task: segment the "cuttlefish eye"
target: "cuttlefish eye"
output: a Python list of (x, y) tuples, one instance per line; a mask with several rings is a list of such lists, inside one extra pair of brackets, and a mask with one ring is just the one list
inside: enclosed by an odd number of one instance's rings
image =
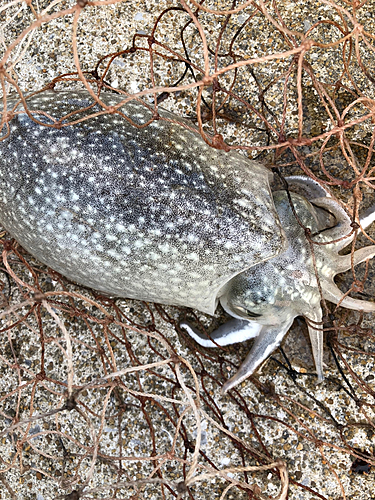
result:
[(260, 314), (258, 314), (251, 311), (247, 309), (246, 308), (246, 312), (247, 316), (254, 318), (257, 318), (263, 316)]
[(233, 306), (232, 307), (233, 311), (240, 316), (244, 317), (245, 318), (258, 318), (262, 316), (261, 314), (258, 314), (252, 311), (241, 306), (235, 305)]

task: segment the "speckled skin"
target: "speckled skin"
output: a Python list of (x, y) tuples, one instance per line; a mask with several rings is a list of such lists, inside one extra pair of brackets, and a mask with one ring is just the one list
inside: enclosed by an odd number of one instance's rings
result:
[[(222, 345), (257, 337), (253, 347), (239, 371), (223, 388), (228, 390), (250, 375), (280, 343), (296, 316), (301, 315), (319, 323), (322, 318), (317, 280), (310, 248), (303, 229), (296, 220), (285, 192), (270, 193), (269, 172), (261, 165), (233, 152), (229, 153), (208, 148), (197, 132), (184, 129), (178, 122), (184, 121), (160, 108), (159, 114), (170, 121), (159, 120), (142, 129), (134, 127), (117, 115), (103, 115), (76, 125), (55, 129), (37, 125), (24, 113), (18, 114), (10, 123), (11, 134), (0, 145), (0, 221), (22, 246), (43, 262), (72, 280), (111, 295), (192, 307), (213, 314), (219, 299), (227, 312), (235, 318), (212, 334), (213, 342), (187, 323), (181, 325), (200, 343), (207, 346)], [(350, 233), (350, 219), (320, 186), (304, 178), (289, 178), (290, 187), (305, 195), (292, 194), (292, 201), (301, 223), (311, 229), (316, 242), (328, 242)], [(351, 267), (350, 257), (340, 257), (337, 252), (352, 241), (351, 236), (342, 242), (314, 247), (316, 267), (325, 298), (338, 303), (342, 295), (333, 281), (334, 275)], [(28, 100), (29, 110), (42, 110), (57, 118), (91, 103), (86, 92), (49, 92)], [(322, 360), (323, 342), (321, 326), (309, 323), (309, 330), (318, 377), (323, 378)], [(130, 102), (122, 110), (140, 125), (149, 120), (152, 114), (142, 104)], [(375, 304), (346, 297), (340, 305), (366, 311), (375, 311)], [(354, 264), (375, 256), (375, 247), (367, 247), (354, 253)], [(116, 105), (121, 99), (118, 95), (101, 94), (107, 104)], [(364, 228), (375, 219), (373, 210), (360, 220)], [(38, 114), (38, 119), (48, 123), (48, 117)]]
[[(48, 128), (35, 124), (27, 115), (21, 114), (12, 120), (10, 137), (0, 144), (1, 156), (0, 178), (2, 185), (0, 195), (1, 222), (24, 248), (51, 267), (74, 281), (112, 295), (192, 307), (213, 314), (216, 308), (218, 291), (235, 274), (280, 252), (285, 239), (274, 207), (268, 182), (269, 172), (254, 161), (250, 171), (248, 160), (237, 154), (214, 150), (204, 143), (198, 133), (189, 131), (179, 125), (164, 121), (156, 121), (146, 128), (137, 129), (117, 115), (104, 115), (75, 126), (60, 129)], [(58, 118), (76, 109), (90, 104), (86, 93), (49, 93), (28, 100), (29, 110), (41, 109)], [(148, 121), (153, 114), (144, 106), (132, 101), (122, 110), (140, 124)], [(116, 95), (101, 96), (109, 104), (117, 104), (121, 99)], [(175, 116), (161, 108), (160, 115), (175, 120)]]

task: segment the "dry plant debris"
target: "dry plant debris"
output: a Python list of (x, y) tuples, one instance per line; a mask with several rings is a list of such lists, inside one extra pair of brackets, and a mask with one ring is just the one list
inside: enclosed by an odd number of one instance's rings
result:
[[(167, 499), (171, 498), (294, 499), (373, 499), (374, 433), (374, 338), (370, 316), (344, 312), (325, 303), (327, 380), (319, 386), (307, 368), (311, 360), (302, 323), (296, 323), (280, 353), (274, 355), (262, 371), (222, 398), (219, 389), (243, 357), (247, 346), (210, 350), (201, 349), (178, 330), (178, 319), (193, 312), (170, 307), (106, 298), (70, 283), (35, 260), (2, 231), (0, 387), (0, 499)], [(113, 0), (94, 1), (36, 0), (3, 0), (0, 4), (0, 80), (3, 103), (1, 140), (9, 133), (8, 122), (17, 109), (6, 106), (8, 96), (17, 97), (27, 109), (27, 96), (49, 88), (87, 88), (104, 113), (121, 113), (121, 109), (108, 109), (100, 99), (100, 91), (116, 91), (127, 100), (142, 97), (156, 114), (159, 103), (197, 124), (204, 140), (218, 149), (236, 148), (268, 165), (281, 177), (302, 172), (330, 189), (353, 219), (353, 231), (358, 233), (358, 213), (373, 202), (375, 87), (374, 54), (375, 2), (349, 0), (213, 2), (187, 0), (158, 2)], [(346, 291), (370, 298), (374, 293), (371, 264), (341, 280)], [(354, 240), (352, 250), (366, 240), (373, 240), (368, 232)], [(212, 320), (197, 312), (196, 320), (206, 327)], [(56, 120), (53, 126), (67, 126)]]

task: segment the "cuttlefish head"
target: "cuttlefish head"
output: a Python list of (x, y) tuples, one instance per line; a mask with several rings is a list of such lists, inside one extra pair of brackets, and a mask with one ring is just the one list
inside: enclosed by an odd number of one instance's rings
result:
[[(375, 303), (351, 298), (343, 294), (334, 282), (334, 276), (362, 262), (372, 258), (375, 254), (375, 246), (368, 246), (346, 256), (338, 255), (340, 251), (352, 242), (355, 235), (351, 220), (341, 206), (329, 196), (327, 192), (312, 184), (310, 191), (310, 200), (301, 195), (284, 191), (274, 192), (274, 201), (283, 228), (287, 237), (287, 246), (280, 254), (237, 275), (227, 284), (220, 298), (221, 304), (227, 313), (236, 318), (222, 326), (210, 336), (215, 342), (206, 339), (188, 324), (183, 325), (196, 340), (206, 346), (225, 345), (246, 340), (255, 336), (255, 341), (248, 355), (235, 375), (228, 380), (221, 391), (226, 392), (253, 374), (260, 365), (279, 345), (297, 316), (304, 316), (307, 322), (318, 379), (323, 381), (323, 339), (321, 298), (351, 309), (367, 312), (375, 311)], [(375, 218), (374, 207), (360, 218), (360, 228), (365, 229)], [(291, 178), (290, 185), (308, 182), (303, 178)], [(311, 196), (311, 188), (315, 193)]]

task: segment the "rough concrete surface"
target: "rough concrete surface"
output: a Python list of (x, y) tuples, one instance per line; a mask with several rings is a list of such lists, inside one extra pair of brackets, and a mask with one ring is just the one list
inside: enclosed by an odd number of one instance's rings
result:
[[(157, 500), (167, 498), (217, 499), (278, 498), (281, 482), (275, 470), (228, 473), (228, 478), (206, 477), (191, 485), (190, 493), (181, 485), (189, 469), (197, 437), (197, 417), (192, 410), (182, 417), (182, 434), (177, 433), (175, 453), (169, 456), (181, 412), (190, 404), (172, 363), (119, 376), (126, 386), (108, 386), (102, 377), (135, 366), (162, 361), (170, 356), (162, 335), (176, 354), (187, 360), (198, 375), (203, 412), (201, 416), (201, 441), (196, 476), (210, 470), (251, 466), (285, 460), (290, 480), (288, 500), (368, 500), (375, 497), (374, 470), (364, 464), (365, 475), (351, 470), (357, 454), (363, 452), (375, 457), (373, 317), (365, 313), (360, 334), (353, 330), (361, 315), (341, 309), (335, 312), (343, 357), (358, 379), (340, 362), (349, 387), (325, 344), (326, 381), (316, 385), (311, 353), (305, 323), (301, 317), (294, 324), (282, 347), (295, 372), (288, 370), (286, 360), (278, 351), (255, 376), (239, 385), (237, 393), (220, 395), (220, 385), (246, 355), (252, 342), (228, 347), (223, 354), (197, 348), (175, 326), (183, 316), (192, 316), (192, 311), (127, 300), (110, 301), (48, 272), (45, 267), (20, 249), (20, 255), (11, 253), (7, 259), (16, 276), (34, 286), (35, 278), (22, 260), (23, 256), (37, 271), (42, 292), (69, 291), (81, 296), (54, 295), (49, 310), (36, 301), (30, 315), (29, 292), (2, 268), (3, 311), (14, 306), (13, 312), (1, 315), (0, 352), (0, 500), (39, 500), (91, 498), (141, 498)], [(78, 51), (82, 69), (93, 69), (99, 57), (131, 47), (133, 34), (150, 34), (156, 18), (166, 7), (179, 6), (177, 2), (165, 0), (158, 2), (136, 0), (83, 8), (78, 25)], [(41, 89), (58, 75), (76, 71), (72, 50), (72, 14), (37, 27), (12, 73), (25, 94)], [(254, 72), (240, 70), (234, 92), (266, 113), (276, 127), (282, 115), (285, 76), (267, 91), (266, 112), (258, 102), (259, 91), (290, 66), (279, 60), (254, 67)], [(324, 17), (333, 22), (325, 25), (322, 36), (327, 42), (344, 35), (333, 25), (350, 23), (341, 11), (335, 11), (325, 2), (278, 2), (279, 15), (288, 20), (290, 29), (304, 32)], [(276, 137), (266, 131), (259, 117), (247, 115), (242, 104), (234, 101), (226, 105), (217, 126), (229, 144), (265, 145)], [(250, 58), (287, 50), (285, 39), (272, 28), (272, 24), (261, 15), (244, 29), (234, 47), (239, 57)], [(105, 80), (113, 87), (135, 93), (151, 86), (148, 53), (140, 51), (115, 59)], [(35, 18), (26, 2), (0, 1), (3, 49)], [(304, 96), (305, 135), (318, 135), (330, 125), (322, 103), (307, 78)], [(309, 61), (318, 79), (337, 81), (342, 71), (341, 49), (316, 48)], [(159, 26), (154, 37), (183, 54), (180, 31), (189, 16), (171, 10)], [(196, 90), (172, 93), (161, 105), (196, 124)], [(183, 75), (184, 64), (155, 58), (155, 82), (156, 86), (173, 85)], [(285, 131), (294, 136), (298, 127), (297, 91), (294, 84), (288, 89)], [(333, 150), (324, 158), (331, 174), (342, 179), (354, 178), (340, 151)], [(203, 67), (203, 53), (197, 31), (190, 27), (186, 37), (190, 60)], [(200, 18), (209, 44), (217, 37), (224, 18), (202, 13)], [(69, 375), (69, 337), (72, 351), (73, 386), (82, 388), (72, 408), (68, 408), (65, 391)], [(368, 2), (357, 14), (368, 32), (374, 33), (375, 2)], [(352, 69), (357, 87), (370, 99), (374, 99), (374, 89), (355, 64)], [(50, 2), (46, 0), (30, 2), (37, 13), (52, 5), (50, 12), (71, 8), (75, 1)], [(354, 129), (351, 140), (368, 144), (373, 125), (368, 121)], [(229, 35), (224, 36), (223, 47), (254, 9), (250, 8), (233, 17)], [(352, 82), (344, 78), (345, 89), (336, 96), (337, 107), (342, 109), (350, 103)], [(196, 398), (193, 375), (182, 365), (182, 379)], [(244, 487), (228, 487), (230, 478), (257, 486), (254, 497)], [(361, 45), (364, 63), (374, 76), (373, 53)], [(374, 293), (372, 264), (364, 290), (370, 300)], [(344, 202), (350, 201), (351, 192), (337, 186), (332, 189)], [(374, 200), (371, 186), (361, 186), (366, 206)], [(351, 286), (352, 273), (336, 281), (344, 292)], [(269, 165), (276, 159), (273, 150), (260, 153), (260, 159)], [(196, 317), (209, 331), (213, 319), (196, 311)], [(137, 330), (124, 330), (120, 321), (158, 336), (153, 339)], [(314, 172), (319, 173), (319, 158), (306, 159)], [(363, 148), (354, 151), (361, 166), (366, 158)], [(284, 175), (301, 171), (295, 163), (283, 170)], [(300, 152), (305, 155), (318, 150), (307, 144)], [(213, 88), (207, 87), (202, 94), (209, 103)], [(224, 313), (219, 310), (213, 322), (223, 321)], [(230, 57), (221, 57), (218, 65), (231, 63)], [(57, 88), (81, 85), (63, 82)], [(212, 121), (206, 121), (205, 129), (212, 132)], [(363, 112), (358, 104), (351, 116)], [(359, 279), (366, 273), (363, 265), (358, 272)], [(167, 485), (161, 486), (158, 468)], [(148, 48), (145, 37), (137, 43)], [(229, 85), (231, 77), (223, 77), (223, 84)], [(290, 154), (282, 162), (294, 160)], [(44, 375), (38, 378), (43, 363)]]

